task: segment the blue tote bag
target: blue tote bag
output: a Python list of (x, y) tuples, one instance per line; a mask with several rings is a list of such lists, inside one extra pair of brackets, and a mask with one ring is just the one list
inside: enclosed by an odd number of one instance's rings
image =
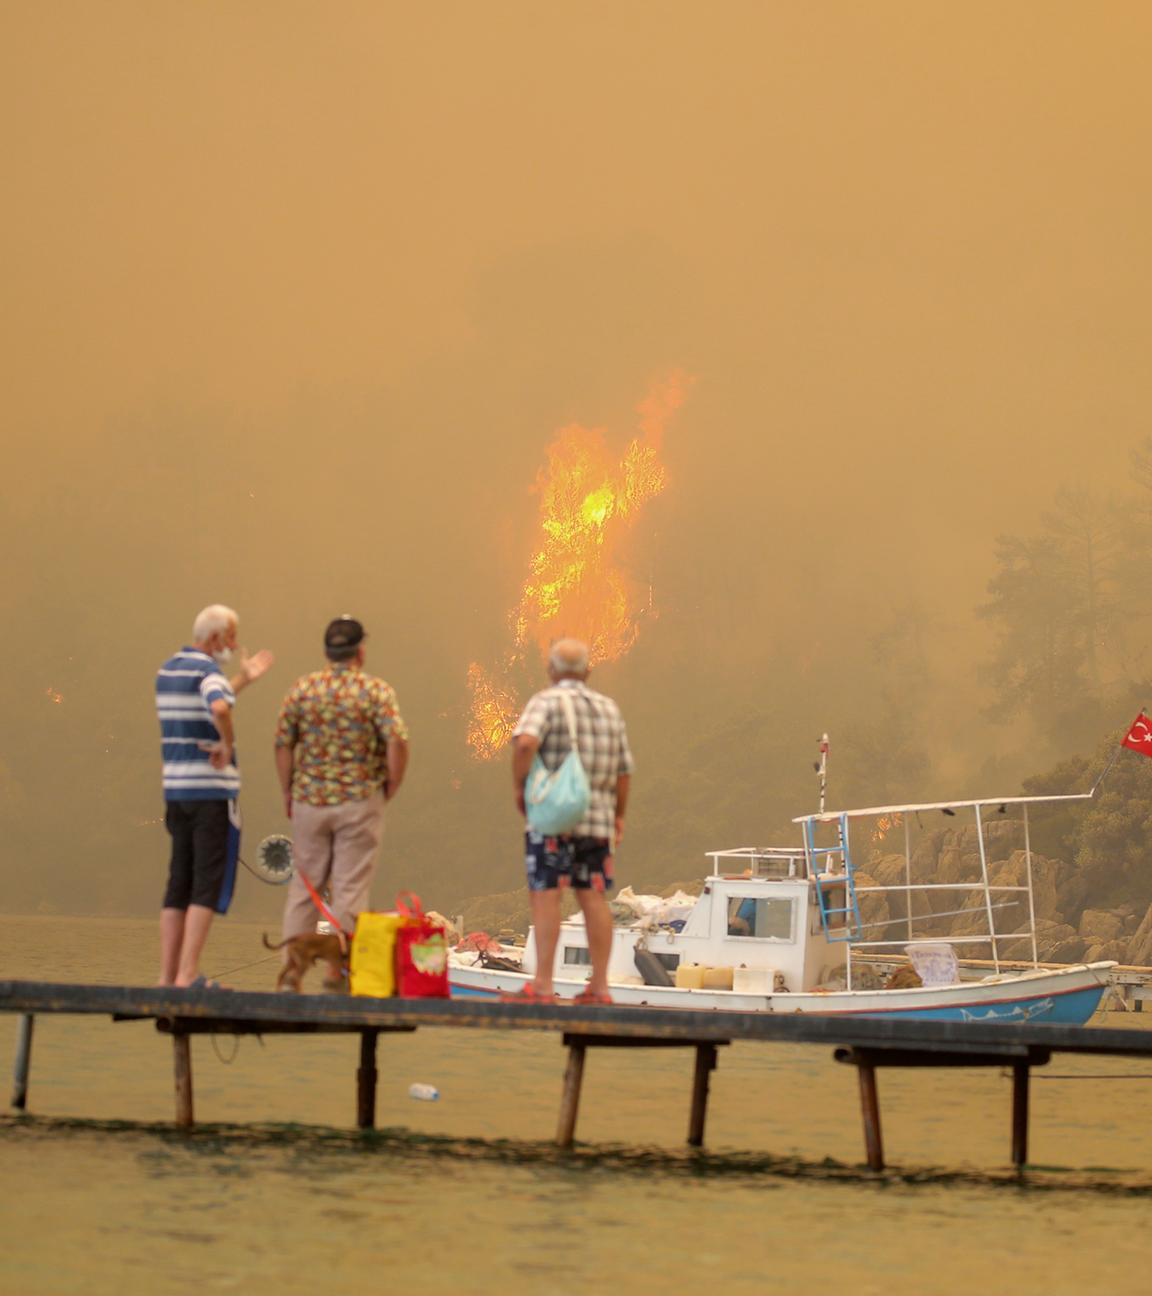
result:
[(572, 749), (555, 771), (549, 771), (537, 752), (525, 786), (525, 802), (527, 822), (530, 829), (545, 836), (553, 836), (570, 832), (585, 816), (590, 802), (590, 786), (579, 755), (573, 701), (568, 691), (562, 689), (559, 696), (565, 713)]

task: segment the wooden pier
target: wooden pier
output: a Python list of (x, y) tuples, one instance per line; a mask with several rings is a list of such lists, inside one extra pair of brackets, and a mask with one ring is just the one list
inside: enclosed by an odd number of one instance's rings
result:
[(1152, 1032), (1129, 1029), (918, 1021), (838, 1015), (707, 1012), (612, 1006), (542, 1005), (463, 1000), (382, 999), (209, 990), (186, 990), (5, 981), (0, 982), (0, 1010), (20, 1014), (12, 1106), (23, 1111), (28, 1101), (34, 1018), (40, 1014), (97, 1014), (117, 1021), (150, 1019), (173, 1040), (176, 1125), (190, 1128), (195, 1120), (190, 1039), (193, 1034), (269, 1035), (276, 1034), (359, 1033), (360, 1059), (356, 1084), (356, 1122), (362, 1130), (375, 1127), (378, 1043), (380, 1036), (424, 1027), (554, 1032), (567, 1050), (557, 1131), (558, 1144), (569, 1147), (574, 1142), (586, 1056), (597, 1048), (683, 1048), (695, 1050), (686, 1140), (694, 1147), (703, 1143), (711, 1072), (717, 1067), (719, 1049), (734, 1042), (810, 1044), (831, 1047), (835, 1060), (857, 1067), (867, 1164), (877, 1171), (885, 1166), (877, 1072), (885, 1067), (999, 1067), (1012, 1070), (1011, 1159), (1018, 1168), (1027, 1163), (1030, 1072), (1058, 1053), (1152, 1058)]

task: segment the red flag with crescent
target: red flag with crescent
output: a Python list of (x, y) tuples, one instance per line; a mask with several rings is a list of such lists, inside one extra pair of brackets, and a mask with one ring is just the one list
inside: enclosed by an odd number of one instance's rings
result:
[(1142, 710), (1120, 744), (1152, 758), (1152, 719)]

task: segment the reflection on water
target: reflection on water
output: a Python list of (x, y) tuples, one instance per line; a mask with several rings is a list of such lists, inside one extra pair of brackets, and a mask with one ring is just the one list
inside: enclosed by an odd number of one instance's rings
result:
[[(735, 1045), (720, 1052), (704, 1153), (683, 1149), (692, 1068), (689, 1052), (602, 1051), (589, 1056), (576, 1149), (565, 1154), (552, 1146), (564, 1059), (557, 1036), (428, 1029), (381, 1040), (380, 1132), (353, 1131), (356, 1037), (193, 1040), (198, 1127), (187, 1135), (172, 1128), (170, 1043), (148, 1024), (47, 1016), (37, 1021), (28, 1119), (0, 1119), (0, 1280), (18, 1292), (245, 1289), (305, 1277), (377, 1287), (416, 1282), (470, 1293), (510, 1282), (531, 1293), (615, 1290), (680, 1292), (706, 1286), (747, 1294), (783, 1284), (850, 1283), (854, 1292), (970, 1292), (974, 1285), (1040, 1292), (1137, 1287), (1152, 1179), (1152, 1140), (1138, 1115), (1148, 1095), (1148, 1062), (1057, 1058), (1048, 1072), (1084, 1081), (1034, 1084), (1033, 1153), (1037, 1161), (1022, 1184), (1007, 1167), (1011, 1085), (998, 1072), (883, 1072), (886, 1147), (895, 1168), (879, 1177), (863, 1171), (855, 1072), (832, 1063), (827, 1047)], [(128, 921), (8, 919), (0, 959), (0, 977), (147, 984), (155, 977), (155, 924)], [(269, 988), (276, 964), (262, 959), (258, 928), (220, 923), (207, 965), (239, 988)], [(440, 1103), (414, 1103), (405, 1094), (415, 1080), (437, 1084)], [(11, 1057), (16, 1023), (0, 1016), (0, 1060)], [(1108, 1022), (1144, 1029), (1142, 1018), (1112, 1015)]]
[(250, 1175), (259, 1167), (291, 1171), (305, 1160), (312, 1176), (345, 1175), (351, 1157), (359, 1164), (373, 1157), (385, 1157), (392, 1170), (402, 1163), (426, 1166), (431, 1173), (448, 1168), (458, 1173), (466, 1165), (546, 1169), (579, 1176), (607, 1170), (619, 1175), (660, 1176), (712, 1180), (721, 1178), (767, 1180), (805, 1180), (882, 1188), (910, 1185), (1003, 1187), (1018, 1191), (1098, 1192), (1119, 1197), (1152, 1197), (1152, 1181), (1097, 1166), (1078, 1170), (1061, 1167), (1031, 1166), (1023, 1179), (1013, 1168), (992, 1169), (927, 1167), (890, 1168), (877, 1175), (862, 1165), (841, 1163), (828, 1156), (817, 1162), (765, 1153), (611, 1144), (581, 1144), (565, 1150), (550, 1142), (503, 1139), (468, 1139), (416, 1134), (399, 1127), (368, 1131), (331, 1129), (298, 1125), (198, 1125), (191, 1131), (130, 1121), (100, 1121), (12, 1115), (0, 1118), (0, 1130), (11, 1146), (20, 1141), (126, 1133), (155, 1141), (154, 1164), (164, 1164), (172, 1148), (195, 1158), (213, 1173)]

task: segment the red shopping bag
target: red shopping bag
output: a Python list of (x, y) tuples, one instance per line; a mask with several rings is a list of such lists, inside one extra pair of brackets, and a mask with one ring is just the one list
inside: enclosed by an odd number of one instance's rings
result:
[(444, 928), (426, 917), (419, 897), (410, 892), (402, 892), (397, 897), (396, 908), (402, 920), (396, 934), (395, 956), (396, 978), (396, 995), (403, 997), (449, 997), (448, 956), (448, 941)]

